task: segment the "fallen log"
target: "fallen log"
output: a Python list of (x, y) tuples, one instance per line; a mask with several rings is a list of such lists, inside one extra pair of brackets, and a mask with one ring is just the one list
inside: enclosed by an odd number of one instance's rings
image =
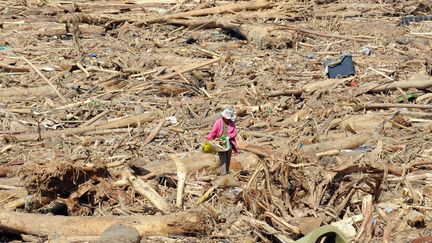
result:
[(265, 147), (249, 143), (248, 143), (244, 141), (238, 141), (237, 144), (239, 149), (241, 150), (248, 151), (257, 155), (264, 157), (268, 157), (281, 156), (282, 154)]
[[(340, 122), (340, 126), (344, 128), (348, 126), (351, 128), (356, 132), (367, 131), (371, 131), (378, 127), (380, 125), (386, 120), (391, 118), (390, 114), (371, 113), (372, 114), (353, 115), (349, 116), (345, 116)], [(385, 124), (385, 126), (392, 126), (389, 124)]]
[[(210, 170), (214, 170), (218, 169), (220, 165), (220, 161), (217, 155), (195, 152), (196, 153), (181, 154), (177, 154), (173, 155), (177, 158), (177, 165), (173, 159), (165, 161), (150, 163), (143, 166), (144, 169), (151, 173), (152, 176), (162, 175), (168, 173), (178, 173), (178, 172), (190, 174), (204, 169)], [(230, 170), (238, 170), (255, 167), (259, 160), (258, 156), (250, 153), (245, 153), (232, 157), (230, 165)], [(178, 163), (182, 163), (180, 167), (177, 166)], [(173, 154), (169, 157), (172, 158)]]
[(122, 23), (126, 22), (130, 22), (129, 19), (125, 18), (121, 19), (122, 18), (115, 18), (111, 16), (107, 15), (95, 14), (72, 14), (68, 15), (65, 15), (60, 17), (58, 20), (59, 23), (68, 23), (74, 21), (78, 22), (79, 23), (83, 23), (91, 25), (103, 25), (114, 22)]
[(2, 165), (1, 167), (0, 165), (0, 177), (7, 177), (8, 175), (13, 173), (13, 169), (7, 166)]
[(332, 38), (348, 40), (359, 42), (366, 42), (371, 41), (369, 40), (374, 38), (372, 37), (361, 37), (344, 35), (330, 34), (320, 32), (316, 31), (310, 30), (305, 29), (294, 26), (286, 25), (281, 25), (280, 28), (294, 31), (309, 35), (324, 37), (328, 38)]
[(30, 68), (19, 66), (14, 66), (7, 63), (1, 62), (0, 63), (0, 69), (2, 69), (7, 72), (29, 72), (30, 70)]
[(295, 32), (290, 30), (284, 29), (279, 26), (269, 25), (255, 25), (240, 23), (228, 18), (220, 18), (216, 20), (216, 24), (223, 29), (230, 31), (234, 33), (241, 38), (246, 39), (248, 42), (253, 43), (262, 48), (281, 48), (292, 47), (294, 42), (295, 36)]
[[(187, 157), (182, 154), (178, 154), (176, 155), (183, 163), (188, 173), (192, 173), (202, 169), (214, 169), (218, 167), (220, 162), (218, 156), (210, 154), (200, 153), (190, 153)], [(174, 161), (170, 159), (169, 161), (165, 161), (147, 164), (143, 168), (148, 171), (157, 175), (168, 173), (173, 173), (178, 172)]]
[(315, 17), (321, 19), (326, 18), (337, 17), (342, 18), (357, 17), (362, 16), (362, 12), (353, 10), (355, 11), (349, 11), (331, 12), (316, 12), (314, 16)]
[(431, 113), (423, 112), (415, 112), (405, 111), (401, 111), (400, 114), (411, 118), (417, 118), (428, 119), (432, 119), (432, 115)]
[(256, 10), (271, 7), (271, 3), (264, 1), (256, 1), (251, 3), (246, 2), (242, 3), (232, 3), (210, 8), (207, 8), (172, 14), (168, 14), (156, 17), (146, 19), (145, 17), (141, 18), (136, 17), (136, 16), (128, 18), (116, 18), (109, 15), (91, 14), (84, 14), (76, 15), (76, 17), (72, 14), (63, 16), (59, 18), (58, 22), (62, 23), (66, 23), (74, 21), (74, 20), (80, 23), (84, 23), (92, 25), (96, 25), (119, 24), (126, 22), (133, 23), (137, 26), (140, 27), (151, 24), (160, 23), (165, 23), (170, 20), (175, 19), (185, 19), (193, 17), (222, 14), (225, 13), (232, 13), (236, 12)]
[(363, 104), (355, 106), (355, 110), (359, 110), (364, 109), (368, 110), (371, 109), (381, 109), (400, 108), (404, 108), (423, 109), (432, 109), (432, 105), (428, 105), (412, 104), (405, 104), (387, 103), (372, 103), (368, 104)]
[(399, 81), (386, 84), (371, 84), (366, 87), (367, 91), (371, 93), (376, 93), (388, 91), (393, 90), (395, 90), (399, 88), (403, 90), (409, 89), (411, 88), (422, 89), (426, 89), (432, 87), (432, 79), (428, 78), (421, 78), (423, 79), (407, 80)]
[(196, 204), (198, 205), (209, 199), (215, 190), (219, 188), (237, 187), (239, 186), (239, 182), (235, 179), (233, 175), (229, 174), (219, 177), (213, 184), (213, 186), (208, 189), (202, 196), (197, 199)]
[(213, 59), (208, 61), (196, 64), (192, 64), (188, 65), (182, 69), (169, 74), (164, 75), (156, 78), (159, 80), (163, 80), (175, 77), (175, 76), (180, 75), (187, 72), (192, 71), (196, 69), (210, 65), (220, 61), (220, 59)]
[(6, 232), (27, 234), (44, 237), (57, 235), (64, 236), (99, 236), (109, 227), (114, 224), (122, 224), (134, 227), (143, 236), (155, 236), (182, 235), (199, 235), (204, 234), (207, 228), (207, 217), (205, 213), (197, 211), (189, 211), (171, 215), (161, 216), (155, 216), (143, 215), (119, 217), (113, 216), (99, 217), (61, 216), (45, 215), (24, 213), (12, 212), (0, 209), (0, 229)]
[(178, 208), (182, 208), (183, 206), (183, 197), (186, 180), (187, 174), (187, 170), (184, 165), (184, 164), (177, 156), (173, 155), (170, 156), (170, 157), (175, 163), (177, 170), (178, 183), (177, 188), (176, 207)]
[(135, 177), (130, 174), (128, 176), (128, 180), (134, 189), (134, 190), (148, 199), (152, 205), (158, 209), (160, 211), (165, 214), (169, 212), (170, 212), (170, 207), (168, 203), (149, 185), (143, 181), (139, 178)]
[(282, 90), (272, 91), (267, 94), (268, 97), (287, 96), (300, 96), (304, 91), (303, 89), (299, 89), (297, 90)]
[[(165, 23), (175, 25), (179, 25), (191, 27), (212, 28), (221, 28), (238, 36), (239, 38), (248, 40), (249, 42), (254, 43), (263, 48), (268, 48), (291, 47), (294, 42), (294, 31), (287, 30), (285, 27), (270, 25), (259, 25), (245, 24), (232, 19), (222, 17), (217, 19), (205, 18), (197, 18), (191, 19), (188, 17), (204, 16), (209, 14), (226, 13), (224, 12), (230, 13), (243, 10), (251, 10), (257, 8), (257, 7), (262, 8), (269, 6), (269, 3), (264, 2), (257, 5), (254, 3), (230, 4), (213, 8), (205, 9), (169, 15), (135, 23), (135, 25), (140, 26), (157, 23)], [(108, 24), (109, 22), (107, 17), (85, 15), (81, 15), (79, 20), (89, 24), (95, 23), (98, 24)], [(112, 22), (118, 23), (123, 21), (132, 22), (137, 22), (133, 19), (128, 20), (112, 18)], [(62, 23), (67, 20), (61, 19)]]
[(209, 8), (195, 10), (179, 13), (164, 15), (160, 17), (156, 17), (141, 21), (138, 22), (134, 25), (141, 26), (157, 23), (164, 23), (171, 19), (186, 19), (186, 18), (220, 14), (247, 11), (257, 10), (273, 6), (269, 2), (265, 1), (253, 1), (255, 2), (232, 3), (220, 6)]
[(39, 133), (20, 134), (11, 136), (11, 141), (37, 141), (37, 140), (49, 138), (61, 136), (77, 135), (82, 134), (87, 132), (91, 132), (109, 129), (125, 127), (130, 126), (134, 126), (140, 123), (151, 122), (156, 118), (152, 115), (145, 114), (141, 115), (123, 118), (119, 120), (110, 121), (102, 124), (88, 126), (86, 127), (71, 128), (62, 130), (52, 131), (46, 131)]
[(53, 96), (57, 94), (47, 85), (45, 86), (34, 87), (24, 88), (14, 88), (0, 89), (0, 97), (4, 98), (9, 97), (23, 97), (44, 96)]
[(269, 46), (280, 46), (284, 45), (291, 46), (294, 42), (295, 32), (315, 36), (330, 38), (335, 38), (360, 42), (368, 42), (372, 38), (366, 37), (362, 37), (331, 34), (309, 30), (293, 26), (283, 25), (255, 25), (245, 24), (236, 20), (223, 17), (218, 19), (202, 18), (196, 18), (192, 19), (184, 18), (177, 18), (165, 20), (167, 24), (187, 26), (189, 27), (212, 28), (221, 28), (230, 31), (247, 40), (250, 42), (262, 43), (258, 45), (262, 47)]
[[(370, 230), (372, 226), (372, 221), (370, 220), (374, 211), (374, 209), (372, 199), (372, 195), (365, 195), (367, 196), (363, 197), (362, 204), (362, 214), (364, 219), (357, 235), (355, 239), (356, 242), (365, 241), (367, 242), (371, 240), (372, 237), (370, 233)], [(363, 234), (367, 234), (364, 236), (363, 238)]]
[(306, 92), (310, 92), (321, 89), (327, 89), (341, 85), (350, 81), (354, 79), (356, 77), (347, 77), (349, 78), (333, 79), (327, 79), (314, 82), (311, 82), (304, 85), (303, 88)]
[(384, 173), (386, 170), (390, 174), (397, 176), (402, 176), (403, 172), (403, 168), (394, 164), (385, 161), (381, 162), (373, 162), (365, 164), (359, 165), (361, 164), (344, 163), (339, 165), (334, 168), (330, 169), (330, 171), (335, 172), (338, 174), (335, 176), (340, 176), (348, 174), (363, 172), (366, 173)]
[(328, 141), (316, 144), (306, 145), (303, 148), (306, 152), (319, 153), (323, 152), (338, 149), (336, 150), (354, 148), (362, 145), (368, 141), (371, 137), (371, 133), (362, 133), (334, 141)]
[[(51, 27), (50, 25), (50, 28), (38, 30), (36, 35), (43, 37), (51, 37), (56, 36), (71, 35), (73, 34), (64, 27)], [(80, 33), (84, 35), (103, 35), (106, 31), (104, 27), (87, 25), (81, 25), (79, 28)]]

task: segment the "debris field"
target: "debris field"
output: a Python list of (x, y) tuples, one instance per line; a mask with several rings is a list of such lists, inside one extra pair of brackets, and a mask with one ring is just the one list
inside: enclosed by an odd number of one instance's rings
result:
[[(144, 0), (94, 1), (72, 0), (2, 0), (0, 8), (0, 241), (11, 242), (162, 242), (316, 242), (310, 238), (321, 229), (335, 229), (321, 236), (317, 242), (335, 242), (335, 233), (350, 242), (405, 242), (432, 235), (432, 112), (432, 5), (430, 1), (370, 0), (360, 1), (344, 0), (286, 1)], [(230, 106), (236, 111), (239, 154), (233, 156), (229, 174), (221, 177), (218, 155), (201, 152), (201, 145), (221, 111)]]

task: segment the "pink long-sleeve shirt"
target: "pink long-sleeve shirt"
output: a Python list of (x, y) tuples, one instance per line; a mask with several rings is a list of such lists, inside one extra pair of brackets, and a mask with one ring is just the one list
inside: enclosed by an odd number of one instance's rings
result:
[[(226, 133), (225, 135), (230, 137), (230, 143), (232, 148), (235, 153), (238, 153), (238, 148), (236, 142), (236, 138), (237, 134), (236, 127), (234, 122), (229, 120), (227, 124), (226, 123), (227, 129)], [(216, 138), (220, 138), (223, 134), (224, 126), (224, 122), (222, 118), (218, 118), (215, 122), (210, 132), (207, 137), (207, 139), (212, 140)]]

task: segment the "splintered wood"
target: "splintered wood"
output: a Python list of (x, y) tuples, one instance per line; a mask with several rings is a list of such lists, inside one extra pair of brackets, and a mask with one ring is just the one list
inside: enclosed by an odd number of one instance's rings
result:
[[(432, 184), (432, 91), (432, 29), (430, 1), (326, 0), (304, 1), (185, 1), (163, 0), (105, 1), (4, 0), (0, 5), (0, 241), (46, 241), (98, 242), (109, 227), (118, 223), (135, 228), (144, 242), (166, 242), (179, 240), (183, 242), (310, 242), (322, 232), (331, 230), (339, 240), (362, 242), (408, 242), (431, 234)], [(235, 109), (239, 154), (232, 157), (229, 174), (221, 177), (219, 155), (202, 153), (201, 145), (221, 111), (228, 107)], [(351, 64), (340, 57), (351, 54), (355, 73), (351, 76), (339, 75)]]

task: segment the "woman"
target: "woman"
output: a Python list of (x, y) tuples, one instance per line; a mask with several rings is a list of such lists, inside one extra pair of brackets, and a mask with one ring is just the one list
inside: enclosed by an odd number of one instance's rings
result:
[(214, 124), (210, 132), (207, 137), (208, 140), (213, 140), (217, 138), (223, 140), (228, 141), (227, 144), (229, 149), (224, 152), (219, 152), (219, 157), (221, 164), (221, 174), (225, 175), (229, 172), (229, 168), (232, 152), (233, 150), (237, 155), (238, 151), (236, 141), (237, 132), (236, 127), (234, 122), (235, 118), (233, 110), (227, 107), (221, 114), (221, 118), (217, 119)]

